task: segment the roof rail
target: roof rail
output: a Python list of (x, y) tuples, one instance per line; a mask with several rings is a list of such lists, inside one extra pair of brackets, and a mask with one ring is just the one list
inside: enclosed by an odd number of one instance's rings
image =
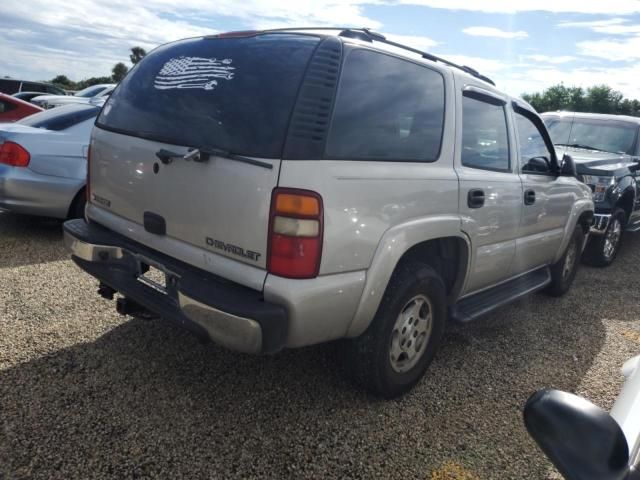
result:
[(479, 73), (477, 70), (465, 65), (460, 65), (440, 57), (388, 39), (384, 35), (372, 31), (368, 28), (334, 27), (306, 27), (300, 28), (291, 27), (287, 28), (282, 28), (263, 30), (262, 32), (294, 31), (317, 30), (335, 30), (340, 31), (339, 36), (350, 38), (354, 38), (370, 42), (376, 41), (418, 54), (423, 58), (436, 62), (445, 64), (463, 71), (485, 82), (495, 86), (495, 83), (488, 77)]

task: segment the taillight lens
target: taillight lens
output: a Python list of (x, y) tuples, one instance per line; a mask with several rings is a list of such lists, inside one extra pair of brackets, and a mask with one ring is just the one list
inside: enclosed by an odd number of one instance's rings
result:
[(273, 191), (270, 218), (268, 268), (269, 273), (283, 277), (300, 279), (317, 277), (319, 269), (322, 252), (323, 220), (323, 212), (322, 199), (317, 193), (304, 190), (277, 188)]
[(25, 148), (18, 144), (13, 142), (7, 141), (0, 145), (0, 164), (4, 164), (16, 167), (28, 167), (30, 160), (30, 154)]

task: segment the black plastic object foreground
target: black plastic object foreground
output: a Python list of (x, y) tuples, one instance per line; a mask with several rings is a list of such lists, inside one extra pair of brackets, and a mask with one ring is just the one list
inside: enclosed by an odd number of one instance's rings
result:
[(627, 441), (619, 425), (608, 413), (584, 399), (572, 394), (556, 390), (540, 390), (530, 397), (524, 409), (524, 422), (530, 434), (564, 477), (569, 480), (623, 480), (629, 478), (629, 453)]

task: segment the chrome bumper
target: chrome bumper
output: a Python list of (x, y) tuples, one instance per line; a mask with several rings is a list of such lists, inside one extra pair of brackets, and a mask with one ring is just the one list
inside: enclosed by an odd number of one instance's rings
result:
[[(205, 330), (210, 340), (218, 344), (237, 351), (254, 354), (263, 353), (263, 337), (261, 325), (255, 320), (235, 315), (205, 304), (187, 295), (181, 291), (177, 291), (178, 307), (182, 315)], [(65, 230), (64, 235), (64, 244), (74, 257), (91, 263), (104, 264), (121, 261), (127, 257), (136, 258), (136, 254), (121, 247), (88, 243), (77, 238)], [(166, 312), (156, 311), (161, 317)], [(114, 289), (118, 290), (118, 285), (111, 285)], [(158, 265), (162, 271), (162, 265)]]
[(594, 214), (594, 222), (590, 230), (591, 233), (597, 235), (603, 235), (606, 231), (608, 227), (611, 218), (611, 214)]

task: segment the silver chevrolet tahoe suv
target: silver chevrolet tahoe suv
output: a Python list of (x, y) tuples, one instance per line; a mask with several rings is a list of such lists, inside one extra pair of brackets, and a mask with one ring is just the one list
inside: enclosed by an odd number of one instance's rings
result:
[(118, 292), (117, 311), (136, 316), (158, 316), (175, 321), (203, 338), (246, 353), (266, 353), (345, 338), (348, 368), (363, 386), (389, 398), (407, 391), (421, 378), (437, 349), (448, 321), (469, 322), (525, 294), (544, 289), (554, 296), (566, 292), (574, 277), (595, 210), (588, 187), (577, 180), (570, 156), (560, 163), (541, 119), (528, 104), (499, 92), (488, 79), (471, 69), (395, 43), (367, 30), (340, 31), (292, 30), (231, 33), (183, 40), (159, 47), (143, 59), (117, 87), (97, 119), (90, 146), (86, 219), (65, 222), (65, 240), (76, 264), (100, 281), (99, 293), (110, 300)]

